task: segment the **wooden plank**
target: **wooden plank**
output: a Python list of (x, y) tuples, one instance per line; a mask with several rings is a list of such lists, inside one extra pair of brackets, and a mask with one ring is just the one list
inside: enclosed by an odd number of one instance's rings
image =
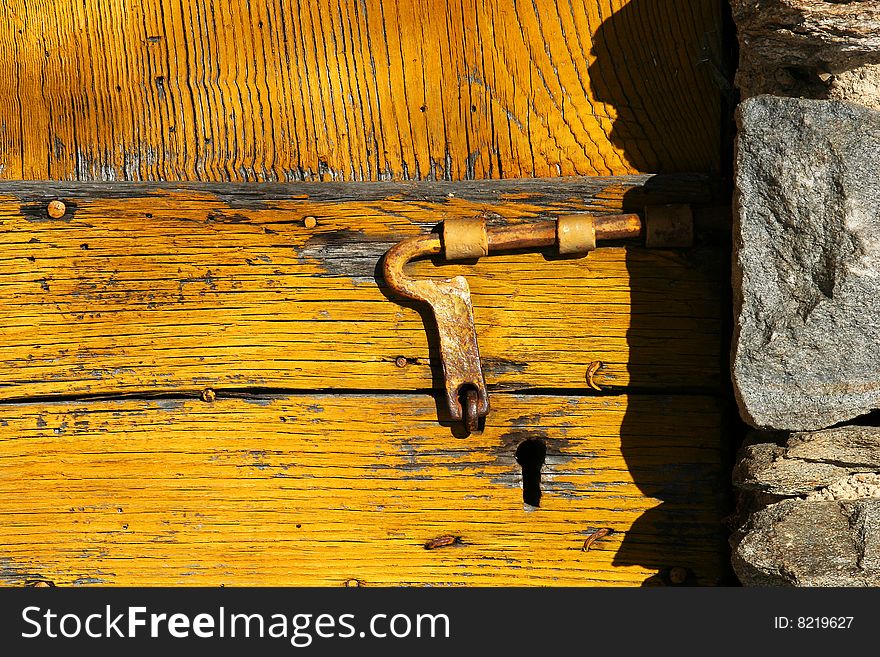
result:
[[(690, 179), (678, 187), (642, 177), (559, 182), (537, 180), (512, 183), (239, 186), (7, 183), (0, 185), (0, 398), (19, 399), (45, 395), (156, 394), (174, 392), (197, 394), (202, 388), (365, 389), (415, 390), (439, 387), (439, 359), (427, 337), (435, 330), (410, 303), (391, 298), (375, 272), (384, 251), (399, 240), (428, 229), (445, 216), (485, 214), (493, 221), (525, 221), (564, 211), (612, 211), (647, 200), (700, 198)], [(551, 388), (585, 390), (587, 366), (597, 359), (604, 364), (595, 381), (611, 388), (716, 389), (721, 375), (721, 305), (724, 256), (716, 246), (676, 252), (635, 248), (602, 248), (583, 259), (559, 259), (535, 253), (484, 258), (474, 266), (418, 264), (417, 271), (426, 275), (466, 274), (471, 285), (487, 382), (492, 389)], [(45, 206), (52, 197), (66, 201), (67, 215), (51, 220)], [(304, 227), (304, 216), (316, 216), (315, 228)], [(405, 368), (394, 364), (398, 355), (408, 359)]]
[(0, 32), (0, 59), (10, 65), (0, 80), (0, 176), (10, 179), (282, 181), (309, 180), (456, 179), (719, 170), (720, 95), (713, 81), (720, 58), (720, 0), (604, 0), (509, 2), (470, 0), (251, 2), (244, 0), (4, 0), (5, 29)]
[[(302, 395), (285, 397), (219, 398), (213, 403), (179, 399), (1, 404), (0, 412), (0, 581), (11, 585), (42, 580), (57, 584), (168, 585), (342, 585), (353, 578), (365, 585), (428, 584), (512, 585), (626, 585), (661, 582), (661, 572), (673, 565), (690, 569), (697, 584), (716, 584), (727, 572), (722, 516), (728, 476), (718, 403), (711, 398), (690, 396), (572, 397), (500, 394), (494, 397), (493, 421), (484, 434), (459, 439), (435, 421), (435, 400), (427, 395)], [(543, 441), (546, 451), (539, 507), (525, 506), (517, 447), (528, 439)], [(583, 543), (592, 531), (606, 526), (615, 532), (583, 552)], [(459, 537), (458, 544), (426, 551), (425, 542), (443, 535)]]

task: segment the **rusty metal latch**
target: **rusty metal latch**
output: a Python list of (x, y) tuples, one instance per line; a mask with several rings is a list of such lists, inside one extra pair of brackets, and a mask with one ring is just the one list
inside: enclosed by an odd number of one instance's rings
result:
[(668, 247), (688, 246), (693, 240), (693, 223), (689, 205), (666, 205), (646, 208), (646, 219), (635, 213), (601, 216), (582, 213), (560, 215), (555, 219), (531, 223), (488, 227), (483, 217), (445, 219), (441, 235), (434, 233), (411, 237), (392, 247), (384, 257), (384, 277), (390, 288), (403, 296), (427, 303), (432, 309), (438, 330), (447, 404), (451, 417), (455, 420), (463, 420), (470, 432), (478, 430), (480, 420), (489, 414), (489, 400), (482, 371), (469, 287), (463, 275), (448, 279), (413, 278), (405, 272), (405, 265), (413, 260), (443, 253), (446, 260), (471, 260), (493, 253), (523, 249), (536, 249), (556, 246), (561, 254), (584, 255), (595, 249), (598, 240), (632, 239), (645, 235), (647, 246)]

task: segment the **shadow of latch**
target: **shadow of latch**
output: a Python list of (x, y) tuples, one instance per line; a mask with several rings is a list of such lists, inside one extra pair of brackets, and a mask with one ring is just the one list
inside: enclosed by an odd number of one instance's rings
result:
[(448, 279), (413, 278), (404, 271), (410, 261), (443, 253), (445, 260), (472, 260), (489, 254), (515, 250), (556, 247), (561, 255), (585, 255), (596, 248), (597, 241), (645, 238), (645, 246), (662, 248), (690, 246), (693, 242), (693, 220), (690, 205), (646, 206), (643, 218), (635, 213), (601, 216), (580, 213), (559, 215), (556, 219), (488, 227), (483, 217), (446, 219), (442, 225), (442, 235), (435, 233), (420, 235), (406, 239), (391, 248), (384, 256), (384, 278), (391, 289), (403, 296), (426, 303), (433, 311), (438, 331), (447, 405), (452, 419), (464, 422), (469, 432), (476, 432), (491, 408), (482, 371), (469, 287), (463, 275)]

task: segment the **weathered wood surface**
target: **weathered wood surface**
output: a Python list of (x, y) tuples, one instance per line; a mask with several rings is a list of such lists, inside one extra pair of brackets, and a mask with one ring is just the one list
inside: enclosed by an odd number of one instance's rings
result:
[[(0, 404), (0, 583), (25, 583), (143, 585), (343, 585), (353, 578), (365, 586), (399, 584), (542, 585), (624, 585), (660, 583), (668, 567), (687, 567), (698, 584), (715, 584), (726, 572), (722, 518), (726, 478), (720, 411), (714, 398), (694, 396), (576, 397), (500, 394), (493, 398), (494, 421), (484, 434), (458, 439), (436, 421), (435, 401), (428, 395), (307, 394), (246, 399), (219, 396), (213, 403), (179, 399)], [(529, 438), (546, 444), (539, 507), (525, 507), (516, 447)], [(425, 543), (444, 534), (460, 538), (456, 545), (426, 551)], [(607, 527), (615, 532), (582, 550), (589, 533)]]
[(244, 1), (5, 0), (1, 6), (0, 60), (6, 63), (0, 79), (0, 177), (11, 179), (284, 181), (303, 180), (451, 179), (719, 170), (721, 113), (718, 89), (721, 3), (717, 0), (613, 0), (506, 2), (472, 0), (253, 2)]
[[(493, 220), (523, 220), (569, 210), (614, 211), (643, 200), (705, 198), (705, 191), (691, 179), (678, 186), (640, 177), (559, 183), (537, 180), (491, 185), (310, 185), (238, 186), (3, 183), (0, 193), (0, 399), (26, 399), (34, 396), (197, 393), (204, 388), (360, 389), (411, 390), (438, 388), (439, 356), (428, 347), (435, 328), (411, 304), (391, 297), (375, 274), (383, 252), (398, 240), (428, 229), (445, 216), (485, 214)], [(538, 388), (587, 389), (586, 369), (593, 360), (603, 362), (595, 382), (608, 388), (716, 390), (720, 382), (722, 254), (717, 246), (679, 252), (616, 247), (600, 249), (583, 259), (559, 259), (536, 253), (486, 257), (475, 265), (441, 266), (421, 262), (416, 270), (426, 275), (465, 274), (470, 282), (486, 378), (491, 389)], [(67, 215), (51, 220), (45, 208), (53, 197), (67, 202)], [(316, 227), (305, 227), (305, 216), (315, 217)], [(399, 355), (408, 359), (405, 368), (394, 363)]]

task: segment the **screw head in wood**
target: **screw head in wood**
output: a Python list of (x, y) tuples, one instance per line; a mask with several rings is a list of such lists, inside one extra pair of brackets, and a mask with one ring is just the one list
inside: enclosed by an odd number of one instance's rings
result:
[(672, 567), (669, 571), (669, 579), (671, 583), (675, 585), (679, 585), (684, 584), (687, 580), (689, 574), (687, 569), (682, 567)]
[(397, 367), (402, 368), (406, 367), (407, 363), (407, 359), (403, 356), (399, 356), (395, 358), (395, 363)]
[(216, 398), (216, 393), (213, 389), (207, 388), (202, 391), (200, 396), (202, 401), (209, 402), (213, 402)]
[(303, 218), (303, 223), (306, 228), (314, 228), (317, 224), (317, 219), (313, 216), (307, 216)]
[(54, 219), (58, 219), (63, 217), (66, 212), (66, 204), (58, 200), (54, 200), (48, 203), (47, 212), (50, 217)]

